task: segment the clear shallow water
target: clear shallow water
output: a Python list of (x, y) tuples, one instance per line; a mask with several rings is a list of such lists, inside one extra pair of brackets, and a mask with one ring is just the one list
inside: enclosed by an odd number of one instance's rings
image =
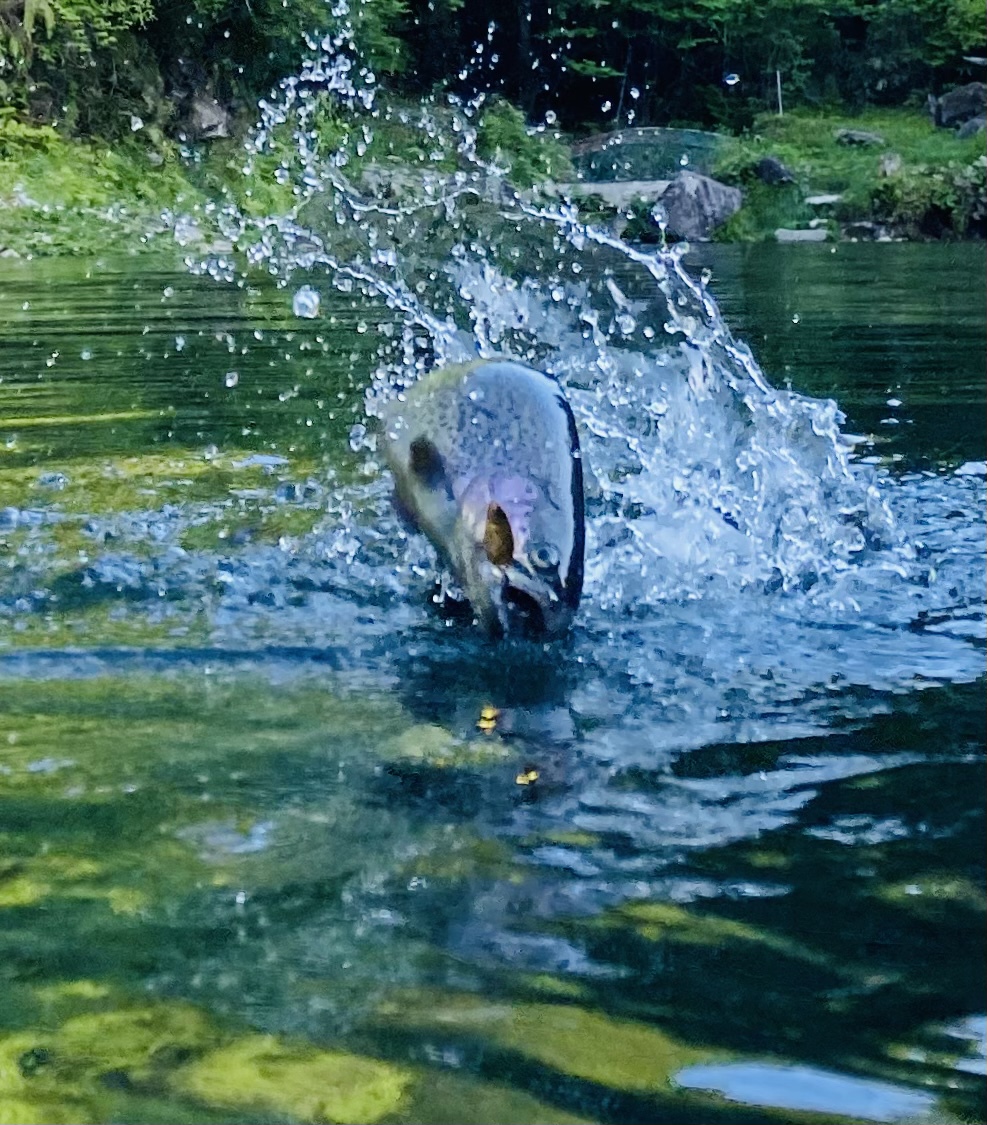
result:
[[(841, 1120), (976, 1119), (983, 1108), (973, 1074), (982, 1058), (984, 491), (981, 287), (982, 255), (960, 248), (840, 247), (835, 260), (798, 249), (706, 250), (689, 275), (674, 251), (642, 252), (580, 225), (568, 210), (515, 197), (472, 153), (472, 107), (375, 110), (371, 77), (337, 56), (314, 63), (263, 109), (251, 147), (295, 193), (290, 212), (260, 221), (227, 207), (217, 225), (235, 249), (187, 259), (194, 275), (135, 263), (21, 264), (0, 278), (6, 338), (0, 470), (0, 664), (6, 857), (0, 875), (9, 998), (0, 1050), (2, 1120), (789, 1121), (809, 1111)], [(397, 525), (370, 431), (375, 408), (430, 366), (476, 354), (508, 353), (554, 372), (577, 415), (590, 484), (587, 591), (573, 635), (552, 646), (488, 642), (429, 613), (435, 568), (426, 544)], [(419, 130), (425, 175), (407, 168), (386, 192), (341, 177), (380, 124)], [(355, 125), (329, 155), (309, 128), (323, 87), (341, 96)], [(707, 283), (760, 352), (765, 374), (719, 313)], [(188, 245), (203, 215), (172, 218), (176, 240)], [(950, 417), (943, 399), (981, 407)]]

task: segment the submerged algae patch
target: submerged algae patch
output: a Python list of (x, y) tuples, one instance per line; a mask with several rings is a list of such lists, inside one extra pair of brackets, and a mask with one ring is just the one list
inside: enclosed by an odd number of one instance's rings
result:
[[(542, 1002), (509, 1004), (488, 1002), (464, 995), (419, 994), (401, 1006), (393, 1005), (381, 1013), (388, 1022), (412, 1024), (415, 1028), (440, 1027), (447, 1033), (458, 1031), (472, 1039), (484, 1039), (501, 1048), (518, 1052), (562, 1074), (632, 1094), (657, 1094), (666, 1092), (672, 1075), (686, 1065), (710, 1059), (710, 1052), (694, 1049), (654, 1027), (639, 1022), (611, 1017), (576, 1005)], [(426, 1024), (418, 1013), (428, 1013)]]
[(281, 1113), (305, 1122), (332, 1122), (370, 1125), (398, 1109), (412, 1076), (409, 1072), (390, 1064), (344, 1052), (323, 1051), (301, 1044), (291, 1045), (272, 1036), (250, 1036), (213, 1052), (177, 1073), (176, 1087), (210, 1104)]
[(510, 752), (500, 739), (488, 739), (464, 741), (445, 728), (436, 724), (419, 724), (410, 727), (384, 744), (382, 751), (384, 758), (410, 762), (417, 761), (435, 766), (447, 767), (483, 765), (504, 760), (511, 756)]
[(145, 1007), (83, 1014), (68, 1020), (52, 1040), (59, 1068), (64, 1073), (85, 1075), (94, 1072), (122, 1071), (132, 1080), (145, 1080), (172, 1068), (176, 1062), (209, 1049), (221, 1039), (221, 1032), (198, 1010), (189, 1004), (150, 1004)]

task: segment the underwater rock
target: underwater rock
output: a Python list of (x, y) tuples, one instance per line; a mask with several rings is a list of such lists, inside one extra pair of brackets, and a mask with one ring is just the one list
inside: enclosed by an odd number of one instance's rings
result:
[(206, 1104), (224, 1106), (251, 1113), (288, 1117), (303, 1122), (373, 1123), (396, 1112), (412, 1079), (410, 1072), (386, 1062), (345, 1052), (319, 1050), (304, 1043), (293, 1043), (267, 1035), (247, 1036), (207, 1055), (178, 1072), (176, 1085)]

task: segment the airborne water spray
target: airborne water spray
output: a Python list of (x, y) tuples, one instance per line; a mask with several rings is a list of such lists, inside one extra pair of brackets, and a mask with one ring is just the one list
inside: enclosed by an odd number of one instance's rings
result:
[(256, 218), (230, 202), (218, 215), (222, 234), (237, 250), (188, 263), (190, 267), (242, 285), (258, 269), (294, 291), (295, 310), (307, 318), (327, 285), (361, 303), (379, 333), (376, 369), (363, 375), (370, 414), (432, 366), (504, 355), (549, 372), (562, 383), (581, 429), (590, 490), (588, 591), (601, 608), (638, 607), (702, 595), (711, 582), (734, 588), (805, 590), (868, 562), (902, 573), (913, 565), (914, 553), (895, 531), (876, 473), (853, 462), (836, 404), (773, 388), (723, 320), (703, 278), (693, 278), (684, 266), (685, 245), (637, 248), (583, 221), (573, 203), (512, 187), (505, 170), (482, 160), (476, 151), (483, 96), (396, 106), (385, 102), (372, 69), (360, 62), (344, 5), (332, 10), (339, 30), (309, 44), (311, 57), (260, 106), (260, 120), (248, 139), (244, 173), (255, 177), (263, 164), (292, 197), (282, 213)]

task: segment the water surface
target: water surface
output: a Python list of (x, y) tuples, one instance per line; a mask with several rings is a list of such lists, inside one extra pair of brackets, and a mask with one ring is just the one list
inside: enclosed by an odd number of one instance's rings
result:
[[(577, 628), (564, 642), (491, 644), (429, 612), (434, 566), (426, 544), (401, 532), (389, 506), (389, 484), (360, 430), (381, 344), (394, 339), (394, 311), (324, 288), (318, 318), (295, 318), (289, 291), (261, 279), (236, 287), (152, 259), (3, 263), (0, 284), (0, 812), (0, 964), (0, 1121), (13, 1121), (968, 1121), (983, 1120), (984, 469), (983, 255), (975, 246), (705, 247), (694, 261), (774, 386), (838, 401), (858, 442), (847, 489), (874, 489), (873, 508), (846, 523), (865, 537), (826, 552), (778, 506), (777, 576), (732, 540), (734, 525), (707, 521), (698, 485), (694, 516), (671, 538), (660, 525), (668, 513), (640, 397), (594, 406), (577, 370), (567, 376), (599, 487), (590, 525), (592, 565)], [(690, 416), (719, 440), (733, 408), (711, 393)], [(811, 466), (815, 438), (793, 437)], [(762, 518), (737, 498), (736, 522)], [(641, 459), (621, 468), (617, 446)]]

